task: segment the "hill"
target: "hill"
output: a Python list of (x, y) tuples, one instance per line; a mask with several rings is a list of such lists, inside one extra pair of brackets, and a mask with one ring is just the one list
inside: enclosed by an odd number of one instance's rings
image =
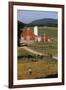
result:
[(58, 20), (57, 19), (47, 18), (43, 18), (45, 19), (40, 19), (32, 21), (32, 22), (27, 24), (20, 21), (18, 21), (18, 29), (23, 28), (25, 26), (29, 27), (33, 26), (37, 26), (35, 25), (40, 26), (46, 26), (53, 27), (57, 27), (58, 23)]
[(56, 26), (57, 28), (58, 20), (57, 19), (53, 19), (45, 18), (46, 19), (41, 19), (33, 21), (30, 23), (29, 22), (29, 26), (36, 26), (34, 25), (41, 26), (46, 26), (55, 27)]

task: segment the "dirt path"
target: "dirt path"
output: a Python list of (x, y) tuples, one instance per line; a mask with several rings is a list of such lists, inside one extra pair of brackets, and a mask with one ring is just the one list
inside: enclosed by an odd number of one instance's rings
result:
[[(25, 46), (19, 48), (22, 48), (31, 53), (36, 55), (45, 56), (49, 56), (46, 54), (44, 54), (31, 49)], [(53, 55), (53, 59), (59, 60), (58, 59), (58, 58), (54, 56)]]
[(46, 56), (46, 54), (41, 53), (33, 50), (25, 46), (19, 48), (22, 48), (31, 53), (42, 56)]
[(53, 60), (54, 59), (58, 60), (58, 57), (53, 56)]

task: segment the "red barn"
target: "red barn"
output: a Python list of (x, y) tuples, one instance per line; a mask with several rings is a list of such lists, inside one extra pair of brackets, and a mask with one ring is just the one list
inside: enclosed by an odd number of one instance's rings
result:
[(23, 31), (21, 34), (21, 39), (23, 40), (30, 41), (34, 41), (35, 40), (35, 36), (33, 32), (32, 33), (32, 29), (28, 28), (26, 29), (28, 30)]
[(21, 35), (20, 43), (24, 42), (28, 42), (26, 41), (31, 42), (36, 42), (34, 41), (43, 42), (47, 42), (48, 40), (47, 36), (45, 34), (42, 36), (37, 36), (39, 35), (36, 36), (32, 30), (31, 28), (28, 28), (22, 32)]

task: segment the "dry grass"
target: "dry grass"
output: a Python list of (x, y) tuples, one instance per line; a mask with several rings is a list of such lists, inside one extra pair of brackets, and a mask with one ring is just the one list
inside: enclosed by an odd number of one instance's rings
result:
[[(48, 75), (56, 74), (57, 72), (57, 63), (55, 62), (51, 62), (51, 63), (44, 61), (40, 61), (42, 60), (35, 62), (21, 62), (23, 63), (19, 62), (18, 63), (18, 78), (19, 80), (24, 79), (33, 79), (42, 77), (46, 77)], [(30, 66), (32, 70), (32, 74), (30, 75), (29, 71), (28, 73), (29, 68)]]

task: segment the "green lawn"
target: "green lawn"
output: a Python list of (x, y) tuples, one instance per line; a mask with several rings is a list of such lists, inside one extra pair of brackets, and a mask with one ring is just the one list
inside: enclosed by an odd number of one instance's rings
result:
[(35, 43), (34, 43), (27, 46), (28, 47), (34, 50), (45, 54), (45, 53), (49, 55), (49, 54), (53, 54), (52, 55), (57, 57), (57, 53), (58, 55), (57, 50), (58, 46), (57, 48), (57, 42), (51, 43), (53, 44), (49, 43), (40, 43), (42, 42), (38, 43), (39, 42)]
[(40, 35), (44, 35), (44, 32), (48, 37), (52, 37), (57, 38), (58, 33), (57, 28), (58, 27), (39, 27), (38, 30), (39, 30), (38, 33)]

